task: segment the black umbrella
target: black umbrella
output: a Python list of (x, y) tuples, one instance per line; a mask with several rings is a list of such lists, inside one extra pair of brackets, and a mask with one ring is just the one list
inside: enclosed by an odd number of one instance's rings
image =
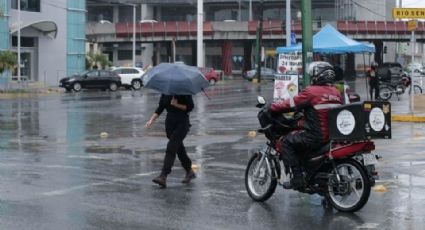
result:
[(194, 95), (208, 87), (209, 83), (204, 76), (197, 67), (189, 66), (184, 64), (176, 63), (161, 63), (148, 71), (143, 77), (143, 81), (144, 87), (156, 90), (164, 94), (169, 95)]

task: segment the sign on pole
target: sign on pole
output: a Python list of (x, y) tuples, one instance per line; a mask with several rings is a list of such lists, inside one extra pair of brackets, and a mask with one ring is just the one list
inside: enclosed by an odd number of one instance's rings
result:
[(393, 8), (392, 13), (393, 18), (398, 19), (425, 19), (425, 8)]
[(411, 20), (409, 21), (408, 22), (408, 31), (413, 31), (417, 29), (417, 21), (415, 20)]

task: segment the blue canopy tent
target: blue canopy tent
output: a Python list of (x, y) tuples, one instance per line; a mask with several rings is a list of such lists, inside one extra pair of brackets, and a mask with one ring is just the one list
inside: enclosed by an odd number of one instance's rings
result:
[[(333, 27), (328, 24), (313, 36), (313, 52), (317, 53), (328, 54), (334, 54), (357, 53), (375, 53), (375, 48), (373, 44), (367, 44), (356, 41), (344, 35), (337, 30)], [(278, 54), (282, 53), (301, 52), (302, 50), (302, 46), (300, 43), (289, 47), (279, 47), (275, 50)]]

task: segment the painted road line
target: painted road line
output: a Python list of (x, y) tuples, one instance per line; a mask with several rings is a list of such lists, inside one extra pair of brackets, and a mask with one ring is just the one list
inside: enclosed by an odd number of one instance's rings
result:
[(136, 174), (126, 178), (116, 178), (109, 181), (101, 182), (75, 186), (64, 189), (56, 190), (42, 193), (43, 196), (47, 196), (49, 197), (53, 196), (64, 195), (68, 193), (87, 188), (97, 186), (108, 185), (113, 184), (119, 182), (126, 182), (132, 179), (140, 177), (150, 176), (159, 173), (159, 171), (154, 171), (152, 172)]

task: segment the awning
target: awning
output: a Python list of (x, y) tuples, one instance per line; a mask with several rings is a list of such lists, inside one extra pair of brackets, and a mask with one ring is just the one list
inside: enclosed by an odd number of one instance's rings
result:
[[(51, 37), (52, 39), (56, 38), (57, 34), (58, 28), (56, 23), (52, 21), (38, 21), (40, 22), (36, 22), (21, 26), (21, 30), (25, 29), (26, 28), (32, 28), (42, 33), (46, 36)], [(10, 34), (14, 34), (17, 32), (18, 28), (18, 26), (17, 25), (14, 25), (10, 26)]]

